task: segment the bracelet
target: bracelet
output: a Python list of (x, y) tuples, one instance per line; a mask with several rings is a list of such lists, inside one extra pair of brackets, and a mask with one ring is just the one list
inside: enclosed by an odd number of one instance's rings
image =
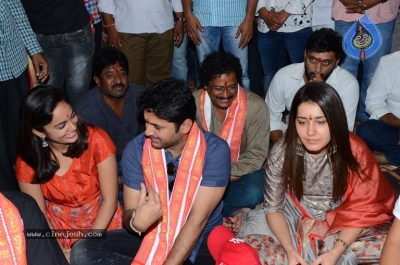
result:
[(344, 248), (345, 246), (345, 249), (343, 253), (343, 254), (346, 253), (349, 247), (347, 243), (341, 239), (340, 238), (336, 238), (335, 240), (335, 244), (337, 242), (341, 242), (343, 246)]
[(110, 27), (115, 25), (115, 23), (111, 23), (113, 24), (109, 24), (104, 26), (105, 28)]
[(186, 21), (185, 17), (177, 17), (176, 20), (179, 21)]
[[(133, 211), (132, 216), (129, 223), (132, 230), (138, 234), (140, 237), (142, 233), (142, 232), (137, 230), (133, 225), (132, 222), (133, 224), (133, 220), (136, 214), (136, 211)], [(145, 232), (144, 230), (143, 232)]]

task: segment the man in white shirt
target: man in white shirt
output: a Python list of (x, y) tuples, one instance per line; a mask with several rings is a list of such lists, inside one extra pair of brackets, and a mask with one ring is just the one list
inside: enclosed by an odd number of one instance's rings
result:
[(357, 80), (347, 71), (338, 66), (343, 53), (342, 46), (342, 38), (333, 29), (323, 28), (312, 33), (306, 44), (304, 56), (304, 63), (291, 64), (283, 68), (277, 72), (272, 81), (265, 99), (269, 108), (270, 116), (270, 139), (271, 143), (275, 143), (283, 134), (286, 130), (287, 126), (286, 121), (282, 119), (282, 114), (286, 109), (289, 110), (294, 96), (299, 89), (305, 84), (309, 82), (325, 82), (332, 86), (337, 91), (341, 98), (346, 112), (349, 131), (353, 130), (359, 95), (359, 88)]
[(270, 84), (273, 77), (279, 69), (286, 65), (286, 60), (285, 53), (291, 63), (298, 63), (303, 62), (303, 54), (307, 40), (312, 33), (311, 22), (311, 15), (312, 17), (311, 6), (313, 0), (259, 0), (256, 10), (259, 15), (258, 36), (258, 46), (264, 73), (264, 92), (267, 93)]
[(370, 115), (370, 119), (361, 124), (357, 129), (357, 133), (367, 144), (374, 153), (377, 163), (384, 164), (388, 163), (395, 166), (400, 166), (400, 136), (399, 132), (400, 124), (400, 77), (399, 73), (400, 67), (400, 52), (396, 52), (385, 56), (381, 58), (375, 72), (371, 83), (367, 91), (366, 102), (366, 112)]
[[(129, 73), (129, 82), (147, 87), (161, 80), (171, 77), (171, 72), (172, 58), (174, 43), (179, 46), (183, 40), (184, 26), (184, 20), (181, 0), (155, 0), (151, 1), (135, 0), (124, 1), (104, 0), (99, 0), (98, 6), (102, 14), (107, 34), (107, 39), (108, 45), (118, 48), (125, 54), (128, 59), (130, 69), (133, 69)], [(178, 19), (174, 25), (173, 11)]]

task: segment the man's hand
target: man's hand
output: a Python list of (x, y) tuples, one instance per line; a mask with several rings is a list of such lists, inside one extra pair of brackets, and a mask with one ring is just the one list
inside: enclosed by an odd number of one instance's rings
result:
[(180, 20), (177, 20), (175, 24), (174, 31), (174, 44), (177, 48), (178, 47), (182, 44), (184, 36), (184, 21)]
[(121, 46), (121, 42), (120, 39), (119, 34), (114, 25), (106, 28), (107, 32), (107, 44), (112, 47), (118, 48)]
[(232, 182), (236, 181), (240, 179), (240, 177), (236, 176), (231, 176), (230, 178), (230, 182)]
[(43, 82), (46, 80), (49, 74), (49, 66), (47, 61), (41, 52), (39, 53), (34, 54), (36, 55), (31, 56), (31, 58), (35, 71), (36, 79), (37, 77), (38, 81)]
[(204, 32), (204, 30), (201, 24), (197, 18), (192, 14), (186, 14), (185, 12), (186, 20), (186, 24), (188, 35), (189, 38), (197, 45), (199, 45), (201, 42), (201, 38), (199, 34), (198, 35), (198, 30), (201, 30), (199, 31)]
[(140, 231), (145, 231), (162, 216), (162, 209), (160, 201), (159, 195), (152, 187), (148, 186), (147, 189), (143, 183), (141, 183), (141, 187), (140, 194), (135, 216), (132, 222), (133, 227)]
[(238, 38), (241, 34), (241, 38), (239, 42), (238, 48), (243, 49), (247, 46), (250, 41), (252, 37), (253, 31), (253, 17), (249, 18), (246, 17), (239, 26), (236, 34), (235, 38)]
[(267, 25), (270, 30), (275, 31), (280, 30), (278, 29), (282, 27), (284, 20), (282, 23), (283, 18), (283, 14), (278, 13), (273, 11), (269, 11), (265, 8), (261, 8), (259, 11), (259, 15), (264, 21)]
[(381, 3), (381, 1), (379, 0), (340, 0), (341, 3), (345, 6), (346, 6), (346, 13), (355, 13), (364, 14), (366, 10), (367, 10)]

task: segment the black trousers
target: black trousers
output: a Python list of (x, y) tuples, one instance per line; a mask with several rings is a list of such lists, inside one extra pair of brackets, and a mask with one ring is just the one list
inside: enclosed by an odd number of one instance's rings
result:
[[(70, 259), (72, 265), (85, 265), (89, 264), (108, 265), (130, 265), (139, 249), (142, 242), (142, 238), (138, 236), (130, 234), (124, 229), (118, 229), (120, 230), (107, 231), (107, 235), (105, 239), (80, 239), (72, 247)], [(206, 233), (204, 237), (197, 256), (194, 265), (215, 265), (215, 262), (210, 253), (207, 247), (207, 241), (209, 233)], [(186, 260), (183, 265), (193, 265), (192, 261)]]
[[(45, 264), (60, 265), (69, 265), (56, 239), (54, 238), (26, 238), (26, 253), (28, 265), (41, 265)], [(12, 191), (14, 192), (3, 192), (3, 195), (11, 201), (17, 208), (23, 221), (24, 226), (24, 230), (29, 229), (44, 229), (48, 230), (49, 228), (46, 218), (33, 198), (24, 193)]]
[(17, 144), (19, 132), (19, 110), (23, 99), (29, 91), (29, 77), (26, 69), (19, 77), (5, 81), (0, 81), (0, 191), (17, 191), (18, 189), (17, 183), (15, 177), (14, 165), (17, 154)]

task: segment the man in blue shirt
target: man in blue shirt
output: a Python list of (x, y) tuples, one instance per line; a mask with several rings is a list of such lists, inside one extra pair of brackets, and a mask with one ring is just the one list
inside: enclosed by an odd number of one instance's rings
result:
[(188, 36), (196, 45), (197, 52), (200, 63), (204, 60), (205, 57), (212, 52), (219, 51), (221, 40), (225, 51), (231, 53), (239, 58), (243, 71), (243, 87), (248, 90), (250, 89), (250, 83), (248, 75), (248, 54), (247, 45), (252, 38), (253, 30), (253, 21), (258, 0), (250, 0), (246, 1), (240, 0), (182, 0), (183, 7), (187, 25)]
[(110, 260), (117, 264), (131, 264), (132, 258), (138, 264), (214, 264), (206, 245), (208, 234), (213, 228), (222, 223), (222, 198), (230, 177), (230, 151), (227, 143), (212, 133), (204, 131), (197, 126), (195, 100), (188, 87), (183, 83), (174, 79), (167, 79), (156, 84), (145, 90), (137, 103), (144, 112), (146, 127), (145, 133), (134, 138), (125, 148), (122, 161), (124, 189), (124, 208), (123, 223), (125, 228), (130, 234), (123, 230), (108, 232), (107, 239), (97, 240), (80, 240), (73, 246), (70, 263), (77, 264), (109, 264)]
[(38, 43), (35, 35), (32, 30), (24, 10), (19, 0), (5, 0), (0, 2), (0, 177), (0, 191), (14, 190), (18, 190), (14, 175), (14, 165), (17, 154), (16, 145), (18, 137), (18, 130), (19, 110), (23, 97), (29, 92), (29, 76), (27, 68), (28, 64), (28, 53), (31, 57), (35, 72), (30, 74), (35, 74), (38, 81), (43, 82), (47, 79), (49, 71), (47, 62), (42, 53), (42, 50)]
[[(124, 149), (128, 142), (144, 131), (144, 125), (142, 113), (137, 106), (136, 102), (142, 92), (146, 88), (128, 82), (129, 67), (127, 57), (119, 50), (112, 47), (103, 47), (94, 54), (92, 64), (94, 79), (97, 86), (89, 91), (79, 102), (76, 108), (76, 112), (89, 124), (101, 127), (107, 132), (113, 141), (117, 148), (118, 175), (122, 177), (121, 164), (120, 163)], [(120, 202), (122, 203), (122, 188), (120, 185), (119, 196)]]

